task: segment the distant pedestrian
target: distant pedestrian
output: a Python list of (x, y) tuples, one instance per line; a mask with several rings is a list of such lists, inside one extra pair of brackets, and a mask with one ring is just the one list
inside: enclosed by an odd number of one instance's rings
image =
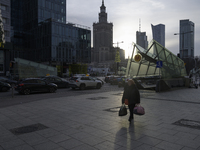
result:
[(140, 94), (138, 89), (133, 80), (129, 80), (127, 85), (125, 85), (124, 90), (124, 91), (122, 99), (122, 104), (124, 104), (126, 100), (127, 103), (128, 101), (128, 106), (130, 114), (130, 116), (128, 120), (131, 124), (131, 122), (134, 118), (133, 116), (133, 112), (135, 105), (140, 103)]

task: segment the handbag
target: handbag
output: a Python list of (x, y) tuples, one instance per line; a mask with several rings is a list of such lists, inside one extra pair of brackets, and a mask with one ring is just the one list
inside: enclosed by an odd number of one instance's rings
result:
[(120, 108), (119, 112), (119, 116), (123, 116), (127, 115), (127, 109), (124, 103)]
[(124, 105), (129, 105), (129, 103), (128, 99), (125, 99), (124, 103), (126, 104)]
[(144, 115), (145, 113), (145, 109), (139, 104), (140, 105), (136, 105), (134, 108), (133, 113), (137, 115)]

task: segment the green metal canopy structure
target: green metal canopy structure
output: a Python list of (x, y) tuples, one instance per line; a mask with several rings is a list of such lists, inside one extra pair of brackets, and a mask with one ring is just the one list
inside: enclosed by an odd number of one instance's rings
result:
[(159, 77), (163, 79), (167, 79), (178, 78), (186, 76), (186, 71), (185, 66), (183, 61), (175, 55), (160, 44), (156, 41), (152, 40), (148, 47), (148, 49), (145, 49), (138, 45), (134, 43), (133, 44), (133, 50), (132, 55), (128, 62), (127, 67), (126, 76), (131, 78), (138, 77), (155, 77), (155, 76)]

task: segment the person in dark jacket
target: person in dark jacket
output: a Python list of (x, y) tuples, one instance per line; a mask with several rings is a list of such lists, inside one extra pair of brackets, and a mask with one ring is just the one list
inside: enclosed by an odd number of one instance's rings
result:
[(138, 88), (136, 86), (134, 81), (133, 80), (129, 80), (127, 85), (124, 87), (124, 91), (122, 99), (122, 104), (124, 104), (126, 99), (127, 102), (128, 100), (128, 107), (130, 112), (130, 116), (128, 120), (130, 123), (133, 119), (133, 112), (135, 105), (140, 103), (140, 94)]

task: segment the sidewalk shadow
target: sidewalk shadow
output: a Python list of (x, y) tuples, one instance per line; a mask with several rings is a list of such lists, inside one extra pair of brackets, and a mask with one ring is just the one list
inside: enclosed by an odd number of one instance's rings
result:
[(116, 133), (115, 138), (115, 144), (116, 144), (114, 149), (119, 149), (118, 145), (124, 147), (122, 148), (131, 150), (135, 148), (135, 144), (134, 146), (135, 143), (132, 142), (134, 142), (131, 137), (135, 135), (131, 135), (134, 134), (135, 127), (134, 126), (134, 122), (130, 123), (127, 122), (126, 125), (124, 124), (125, 126), (123, 127)]

